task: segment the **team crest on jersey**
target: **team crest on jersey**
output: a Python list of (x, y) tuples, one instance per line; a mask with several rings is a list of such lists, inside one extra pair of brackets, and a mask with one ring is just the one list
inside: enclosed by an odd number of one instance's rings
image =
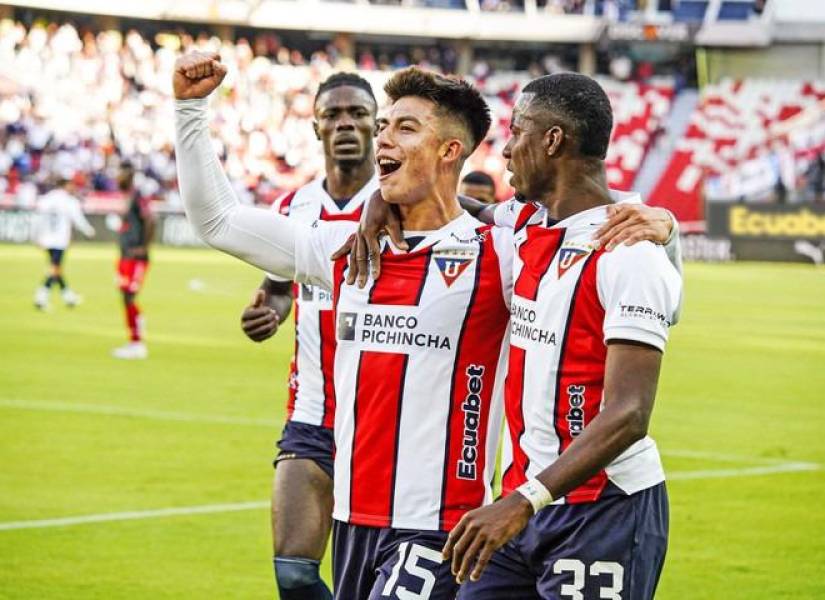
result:
[(558, 278), (560, 278), (572, 267), (592, 252), (592, 247), (586, 246), (564, 246), (560, 249), (558, 264)]
[(472, 262), (474, 258), (471, 254), (460, 252), (462, 253), (446, 253), (442, 255), (433, 257), (437, 266), (447, 286), (450, 287), (454, 282), (466, 269)]

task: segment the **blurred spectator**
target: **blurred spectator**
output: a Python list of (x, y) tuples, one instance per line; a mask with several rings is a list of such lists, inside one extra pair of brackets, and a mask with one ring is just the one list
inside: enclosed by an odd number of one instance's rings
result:
[(492, 177), (486, 173), (481, 171), (472, 171), (465, 176), (461, 181), (459, 193), (486, 203), (494, 203), (496, 200), (496, 188), (495, 183)]
[[(343, 60), (333, 43), (308, 55), (286, 46), (278, 35), (269, 33), (231, 40), (164, 32), (150, 38), (137, 31), (85, 31), (68, 24), (35, 25), (29, 29), (10, 20), (0, 21), (0, 124), (0, 196), (29, 207), (53, 174), (67, 169), (77, 173), (75, 184), (82, 198), (92, 192), (117, 194), (117, 175), (125, 161), (136, 166), (135, 183), (142, 194), (164, 201), (170, 208), (179, 208), (172, 134), (171, 70), (178, 54), (195, 49), (219, 51), (229, 70), (226, 82), (210, 99), (214, 146), (241, 201), (271, 203), (281, 192), (299, 187), (322, 170), (322, 154), (312, 129), (314, 94), (320, 81), (335, 69), (354, 69), (353, 61)], [(531, 57), (529, 70), (502, 72), (503, 67), (513, 69), (510, 53), (502, 59), (492, 52), (473, 64), (470, 78), (484, 94), (494, 116), (489, 136), (469, 159), (467, 169), (488, 173), (497, 184), (498, 200), (511, 192), (502, 181), (506, 166), (500, 152), (509, 136), (508, 125), (515, 98), (529, 78), (564, 68), (563, 58), (555, 50)], [(413, 64), (449, 71), (455, 68), (457, 54), (451, 47), (383, 47), (358, 44), (358, 66), (379, 95), (389, 70)], [(625, 99), (627, 119), (635, 118), (648, 105), (635, 86)], [(647, 141), (635, 143), (633, 156), (642, 155)], [(638, 166), (623, 169), (630, 181)]]

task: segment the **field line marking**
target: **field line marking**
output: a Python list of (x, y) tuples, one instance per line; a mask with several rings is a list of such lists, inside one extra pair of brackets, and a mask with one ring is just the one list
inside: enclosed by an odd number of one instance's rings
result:
[[(84, 515), (70, 517), (8, 522), (0, 522), (0, 531), (71, 526), (96, 523), (180, 516), (234, 512), (267, 508), (270, 504), (269, 500), (234, 503), (167, 508), (139, 511), (133, 511)], [(815, 463), (789, 462), (789, 463), (732, 469), (684, 471), (671, 472), (667, 476), (667, 480), (689, 480), (767, 475), (781, 473), (811, 471), (818, 470), (821, 466)]]
[(794, 472), (815, 471), (820, 469), (820, 465), (815, 463), (795, 462), (789, 462), (787, 463), (740, 468), (722, 469), (713, 469), (689, 471), (680, 471), (672, 472), (666, 475), (666, 480), (690, 480), (755, 476)]
[(756, 463), (781, 465), (800, 462), (791, 460), (785, 458), (754, 456), (748, 456), (724, 453), (711, 452), (677, 449), (665, 449), (659, 448), (660, 454), (664, 456), (670, 456), (688, 458), (705, 459), (722, 462), (743, 463), (751, 462)]
[(278, 421), (233, 416), (184, 413), (136, 409), (110, 405), (80, 404), (64, 402), (32, 402), (21, 400), (0, 398), (0, 407), (13, 408), (37, 411), (60, 412), (141, 418), (166, 421), (211, 423), (265, 427), (278, 427)]
[(270, 506), (270, 501), (252, 501), (236, 503), (206, 505), (182, 507), (174, 507), (150, 510), (81, 515), (72, 517), (8, 522), (0, 522), (0, 531), (69, 526), (105, 522), (147, 519), (165, 517), (234, 512), (266, 508)]

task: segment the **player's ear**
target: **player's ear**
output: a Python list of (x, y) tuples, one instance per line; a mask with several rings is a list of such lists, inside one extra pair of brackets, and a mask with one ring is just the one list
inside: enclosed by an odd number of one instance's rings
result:
[(457, 138), (447, 140), (442, 144), (440, 154), (445, 160), (452, 162), (458, 160), (460, 160), (464, 152), (464, 144)]
[(317, 120), (313, 120), (313, 124), (312, 122), (314, 133), (315, 131), (316, 139), (320, 142), (321, 138), (319, 130), (319, 125)]
[(565, 136), (564, 131), (559, 125), (554, 125), (547, 130), (544, 135), (543, 142), (546, 154), (549, 157), (554, 157), (560, 152)]

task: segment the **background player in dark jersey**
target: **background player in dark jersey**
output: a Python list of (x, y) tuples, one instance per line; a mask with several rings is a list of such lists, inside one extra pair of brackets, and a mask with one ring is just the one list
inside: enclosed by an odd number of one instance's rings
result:
[[(294, 400), (299, 384), (301, 394), (313, 396), (302, 400), (320, 406), (322, 412), (329, 393), (320, 374), (311, 374), (313, 379), (301, 381), (307, 369), (330, 371), (324, 376), (331, 379), (331, 365), (322, 362), (323, 345), (334, 345), (334, 336), (317, 338), (310, 331), (300, 332), (305, 323), (317, 330), (319, 325), (309, 313), (323, 310), (315, 299), (324, 294), (304, 285), (308, 300), (297, 299), (302, 320), (296, 319), (296, 352), (290, 377), (292, 408), (281, 441), (272, 493), (272, 521), (274, 568), (282, 600), (331, 598), (331, 593), (319, 576), (319, 565), (325, 551), (332, 523), (332, 480), (333, 444), (331, 428), (294, 413)], [(376, 185), (373, 140), (376, 128), (376, 102), (369, 83), (354, 73), (337, 73), (320, 84), (314, 103), (316, 135), (322, 144), (325, 160), (325, 174), (322, 191), (311, 183), (283, 198), (273, 207), (283, 214), (301, 219), (302, 214), (289, 212), (290, 203), (307, 203), (317, 200), (317, 208), (309, 218), (358, 218), (363, 200)], [(293, 299), (293, 282), (275, 280), (267, 276), (240, 317), (242, 329), (251, 340), (259, 342), (271, 337), (290, 312)], [(341, 210), (352, 208), (354, 212), (328, 215), (320, 200), (312, 196), (326, 194)], [(303, 357), (309, 360), (298, 367), (298, 343)]]
[(135, 170), (131, 164), (126, 164), (122, 168), (119, 178), (119, 188), (129, 199), (126, 211), (123, 215), (119, 238), (120, 258), (118, 264), (119, 286), (123, 298), (126, 321), (130, 339), (129, 343), (113, 350), (113, 357), (123, 359), (143, 359), (148, 357), (148, 352), (142, 337), (142, 320), (136, 297), (142, 287), (149, 264), (149, 245), (154, 235), (155, 223), (149, 205), (149, 199), (141, 195), (134, 185)]
[[(512, 340), (508, 380), (518, 379), (514, 350), (546, 368), (544, 373), (527, 373), (521, 360), (522, 384), (508, 386), (507, 401), (515, 470), (521, 473), (510, 494), (493, 504), (467, 513), (451, 533), (445, 551), (459, 580), (471, 579), (458, 598), (493, 600), (511, 594), (520, 598), (652, 598), (663, 565), (668, 533), (668, 512), (663, 473), (655, 444), (647, 436), (667, 330), (677, 314), (681, 288), (680, 278), (659, 247), (641, 245), (605, 253), (576, 239), (576, 230), (592, 236), (610, 199), (603, 162), (611, 133), (612, 117), (608, 97), (595, 81), (582, 75), (567, 73), (539, 78), (526, 86), (514, 110), (510, 139), (504, 150), (515, 189), (544, 206), (549, 219), (526, 226), (516, 254), (524, 260), (525, 285), (516, 282), (513, 303), (529, 304), (519, 298), (530, 296), (537, 303), (568, 296), (551, 291), (576, 285), (569, 303), (534, 321), (540, 328), (566, 322), (561, 343), (540, 347)], [(584, 407), (576, 433), (557, 416), (555, 436), (543, 433), (540, 444), (532, 431), (547, 429), (542, 410), (526, 403), (537, 398), (551, 417), (567, 393), (566, 418), (572, 419), (572, 407)], [(561, 275), (585, 253), (589, 282)], [(509, 406), (518, 406), (521, 425), (514, 428)], [(558, 260), (559, 272), (544, 279), (550, 263)], [(574, 320), (575, 343), (568, 347), (566, 336)], [(561, 257), (569, 237), (573, 244), (567, 258)], [(556, 250), (544, 243), (558, 233)]]

